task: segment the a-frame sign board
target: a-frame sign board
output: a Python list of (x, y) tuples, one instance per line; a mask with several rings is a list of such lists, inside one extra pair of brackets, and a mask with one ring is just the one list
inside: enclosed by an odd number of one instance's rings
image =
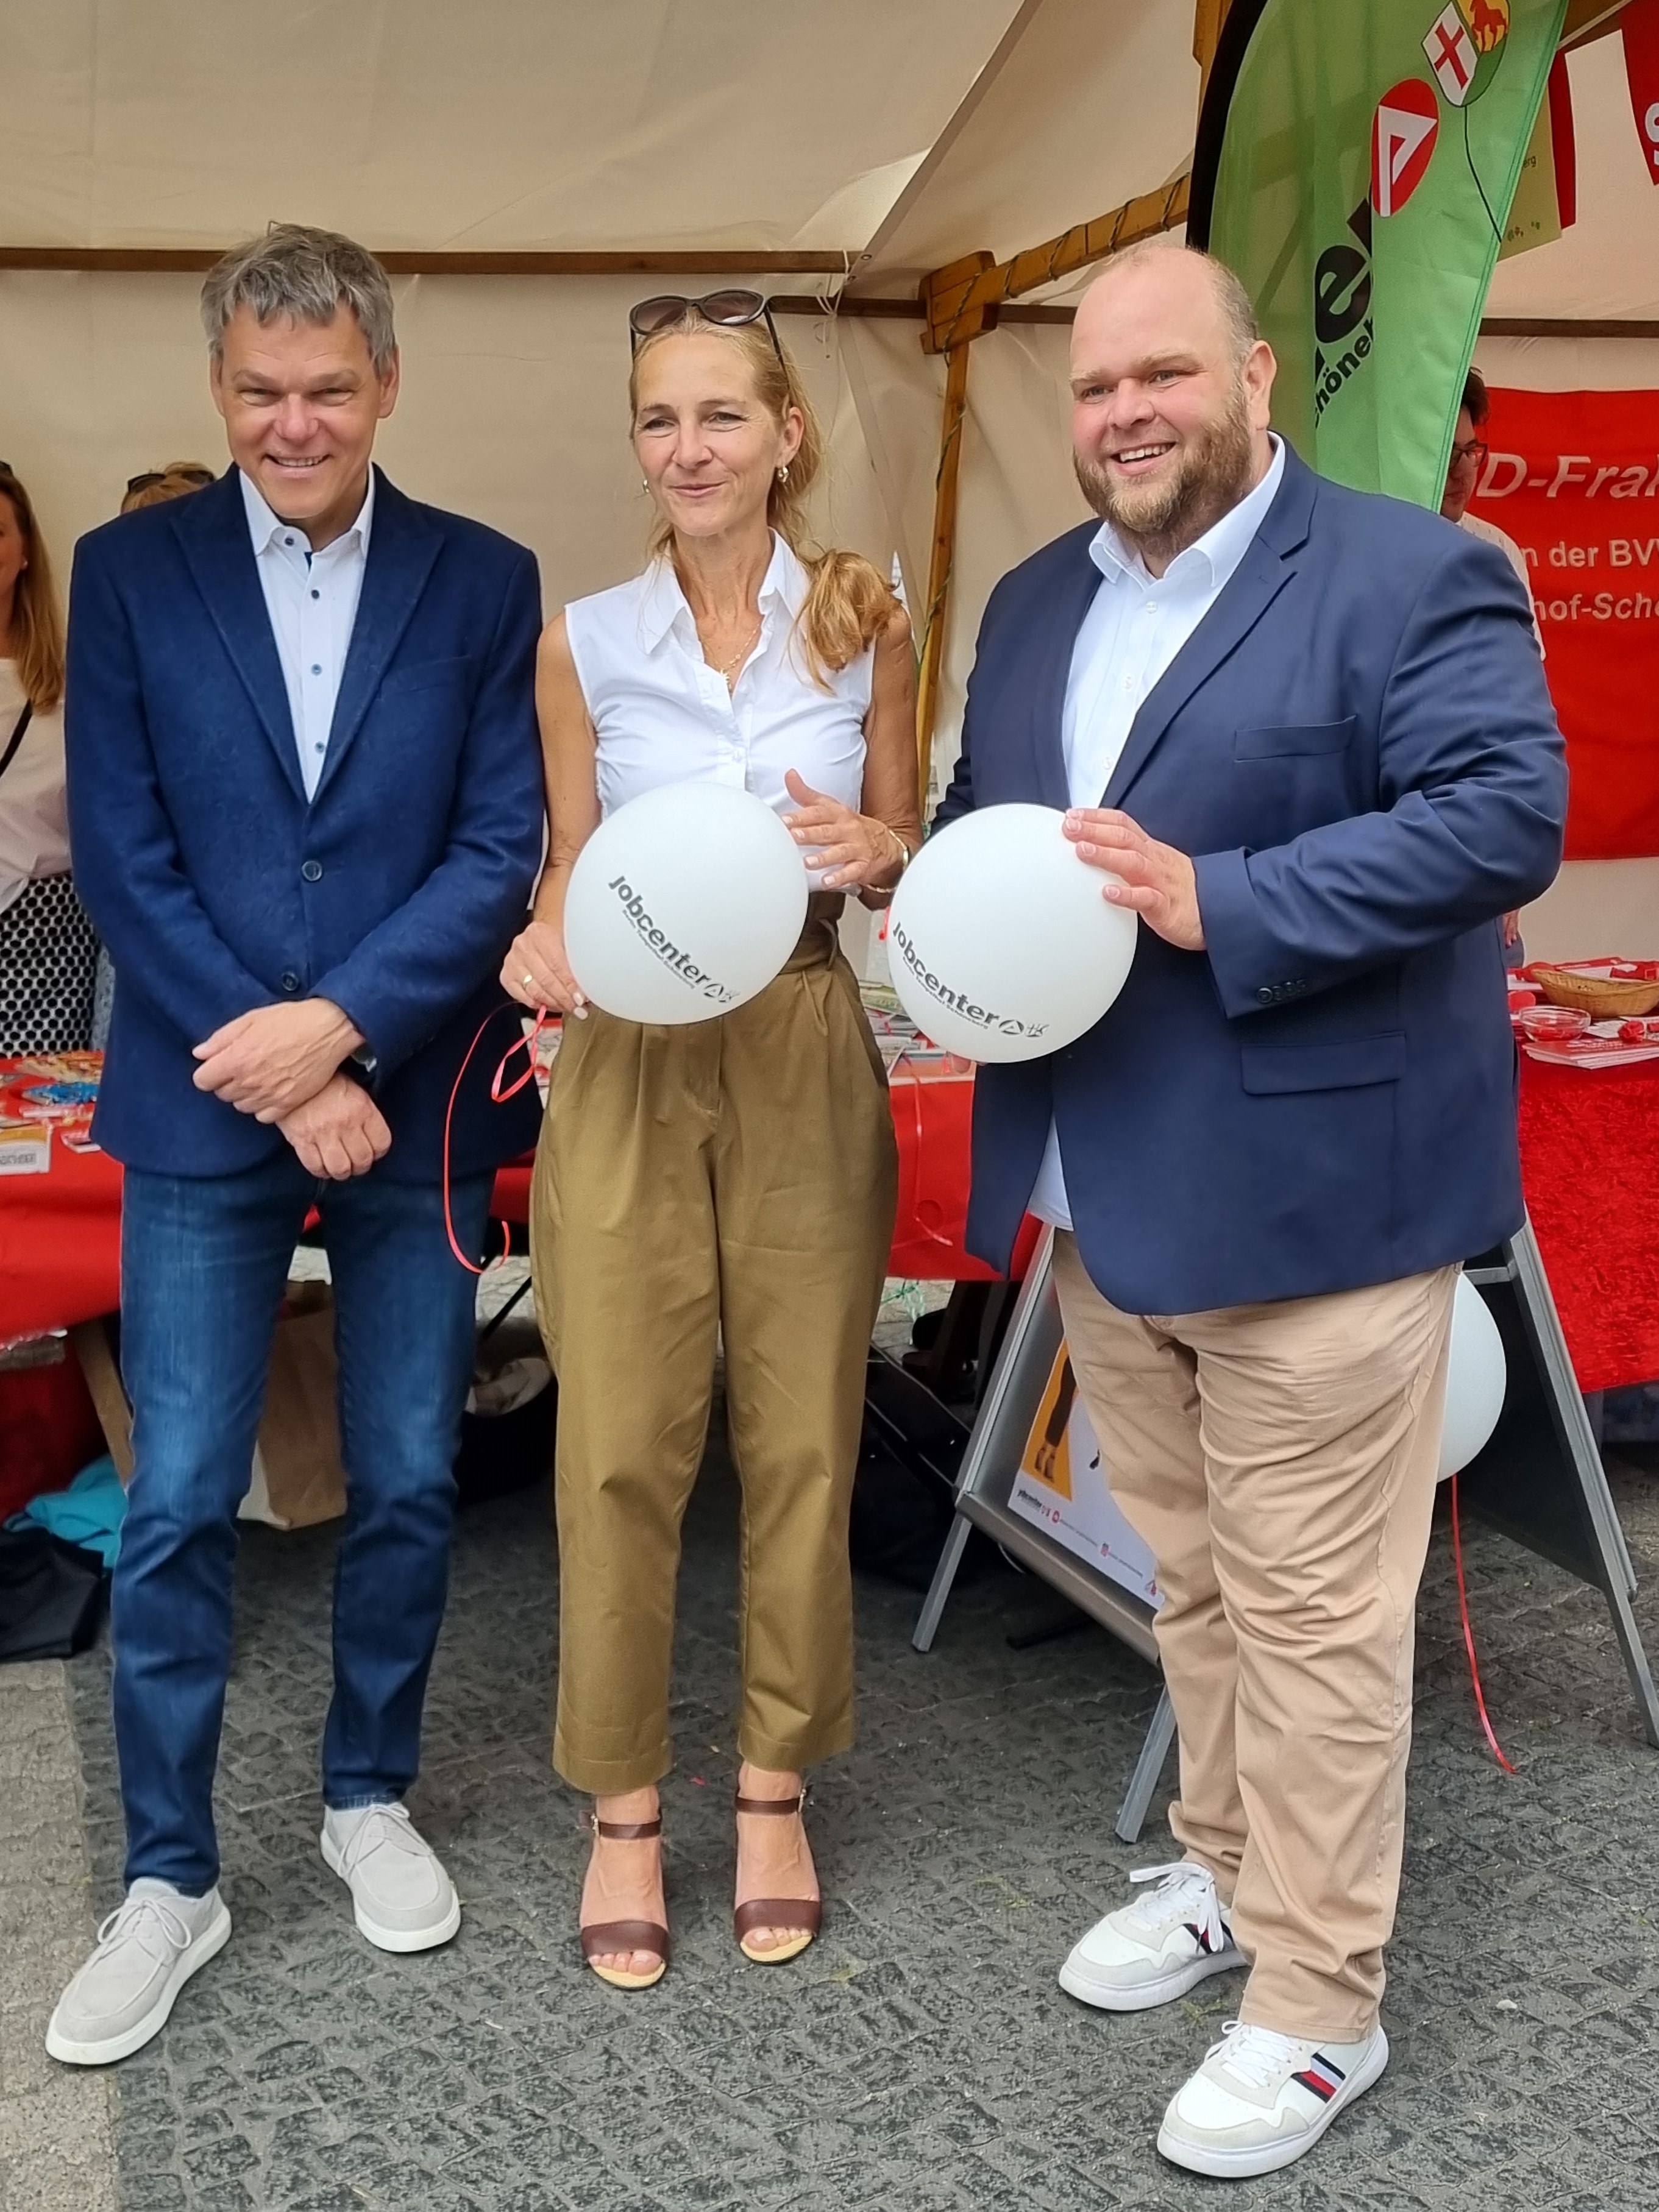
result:
[[(1602, 1591), (1650, 1742), (1659, 1747), (1659, 1698), (1631, 1607), (1635, 1576), (1530, 1224), (1497, 1252), (1469, 1263), (1465, 1270), (1492, 1310), (1504, 1342), (1508, 1374), (1505, 1405), (1492, 1438), (1460, 1478), (1460, 1500), (1505, 1534)], [(1051, 1231), (1035, 1254), (963, 1458), (956, 1495), (956, 1516), (912, 1638), (918, 1651), (930, 1649), (971, 1528), (977, 1528), (1156, 1667), (1152, 1607), (1010, 1510), (1010, 1493), (1064, 1334), (1051, 1271)], [(1117, 1821), (1117, 1833), (1132, 1842), (1139, 1830), (1175, 1731), (1167, 1693), (1160, 1699)]]

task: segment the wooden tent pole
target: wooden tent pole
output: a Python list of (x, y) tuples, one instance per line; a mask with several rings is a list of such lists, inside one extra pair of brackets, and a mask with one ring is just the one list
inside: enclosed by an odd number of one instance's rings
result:
[(932, 743), (945, 636), (950, 587), (953, 564), (963, 428), (965, 413), (970, 347), (965, 341), (945, 352), (945, 380), (939, 462), (936, 479), (934, 516), (926, 608), (921, 641), (917, 690), (916, 725), (920, 793), (925, 811), (931, 768)]

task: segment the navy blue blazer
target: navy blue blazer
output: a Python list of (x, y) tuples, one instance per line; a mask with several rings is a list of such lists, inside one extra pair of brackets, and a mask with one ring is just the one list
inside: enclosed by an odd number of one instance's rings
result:
[[(1103, 1295), (1128, 1312), (1181, 1313), (1364, 1286), (1462, 1260), (1513, 1234), (1523, 1219), (1516, 1125), (1516, 1066), (1495, 917), (1541, 893), (1559, 868), (1566, 802), (1565, 757), (1522, 587), (1498, 550), (1421, 509), (1324, 481), (1287, 451), (1283, 483), (1245, 558), (1140, 708), (1100, 805), (1124, 809), (1152, 836), (1194, 856), (1207, 951), (1181, 952), (1142, 926), (1131, 975), (1114, 1007), (1075, 1045), (1032, 1063), (981, 1067), (976, 1085), (969, 1249), (1006, 1268), (1054, 1116), (1080, 1255)], [(1089, 555), (1092, 523), (1055, 540), (1002, 580), (986, 610), (969, 692), (962, 755), (938, 819), (1003, 801), (1069, 805), (1060, 719), (1073, 641), (1101, 577)]]
[(210, 1176), (250, 1169), (282, 1148), (282, 1133), (194, 1088), (192, 1046), (248, 1009), (318, 994), (338, 1003), (365, 1036), (379, 1063), (375, 1091), (393, 1139), (376, 1173), (405, 1182), (438, 1178), (445, 1109), (468, 1043), (491, 1008), (503, 1008), (475, 1057), (456, 1110), (451, 1164), (456, 1175), (481, 1171), (534, 1141), (538, 1109), (533, 1085), (509, 1108), (489, 1103), (489, 1077), (517, 1031), (497, 983), (500, 960), (523, 919), (542, 853), (544, 808), (533, 694), (540, 592), (532, 555), (482, 526), (409, 501), (380, 474), (363, 584), (319, 786), (307, 801), (285, 688), (235, 471), (196, 495), (116, 520), (79, 541), (70, 606), (66, 733), (72, 860), (77, 887), (112, 957), (118, 984), (94, 1133), (107, 1152), (132, 1168)]

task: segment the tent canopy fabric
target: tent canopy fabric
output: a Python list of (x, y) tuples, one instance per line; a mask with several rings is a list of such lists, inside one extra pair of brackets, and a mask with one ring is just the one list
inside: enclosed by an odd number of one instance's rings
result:
[[(616, 0), (605, 9), (509, 0), (345, 0), (272, 18), (241, 0), (17, 0), (6, 17), (9, 156), (0, 183), (0, 248), (216, 248), (278, 216), (343, 229), (383, 250), (822, 252), (860, 295), (908, 300), (928, 270), (981, 248), (1001, 258), (1177, 177), (1190, 159), (1199, 82), (1192, 0), (843, 0), (833, 11), (768, 0)], [(423, 276), (397, 283), (405, 391), (377, 451), (410, 493), (479, 516), (536, 548), (549, 610), (629, 574), (641, 559), (647, 519), (626, 434), (627, 305), (649, 289), (706, 289), (695, 277)], [(193, 277), (0, 269), (0, 450), (32, 486), (61, 566), (75, 537), (112, 513), (129, 475), (179, 457), (220, 461), (223, 434), (209, 403)], [(979, 614), (998, 575), (1085, 513), (1069, 470), (1064, 327), (1012, 320), (974, 342), (936, 757), (949, 768)], [(831, 467), (817, 506), (820, 537), (901, 564), (913, 608), (927, 591), (943, 369), (921, 349), (919, 321), (823, 313), (782, 323), (830, 434)], [(1620, 40), (1605, 37), (1570, 56), (1578, 154), (1578, 223), (1559, 241), (1500, 264), (1487, 311), (1508, 318), (1659, 318), (1659, 193), (1648, 183), (1625, 88)], [(1484, 340), (1480, 357), (1496, 381), (1659, 386), (1659, 343)], [(1609, 943), (1659, 953), (1659, 863), (1631, 862)], [(1605, 950), (1595, 885), (1553, 951)], [(834, 266), (787, 287), (836, 291)]]
[(1007, 26), (1007, 0), (839, 0), (833, 12), (755, 0), (612, 0), (604, 7), (505, 0), (361, 0), (270, 11), (239, 0), (15, 0), (6, 19), (8, 159), (0, 179), (0, 243), (88, 246), (218, 245), (260, 229), (272, 216), (343, 229), (380, 248), (860, 247)]

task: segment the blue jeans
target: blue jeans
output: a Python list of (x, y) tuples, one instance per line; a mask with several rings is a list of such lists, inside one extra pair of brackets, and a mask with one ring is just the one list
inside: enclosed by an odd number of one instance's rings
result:
[[(334, 1688), (322, 1749), (324, 1802), (333, 1808), (396, 1800), (415, 1778), (425, 1686), (446, 1600), (455, 1454), (473, 1355), (474, 1281), (448, 1249), (441, 1188), (392, 1182), (375, 1172), (348, 1182), (316, 1182), (287, 1150), (248, 1172), (205, 1179), (128, 1171), (123, 1203), (122, 1370), (133, 1408), (136, 1467), (112, 1593), (115, 1727), (128, 1833), (127, 1880), (163, 1879), (186, 1894), (203, 1894), (219, 1877), (212, 1796), (230, 1656), (237, 1508), (247, 1488), (276, 1318), (296, 1238), (312, 1204), (319, 1206), (334, 1285), (341, 1437), (349, 1501), (337, 1555), (333, 1618)], [(492, 1178), (482, 1175), (453, 1186), (452, 1209), (459, 1243), (471, 1255), (482, 1249)]]

